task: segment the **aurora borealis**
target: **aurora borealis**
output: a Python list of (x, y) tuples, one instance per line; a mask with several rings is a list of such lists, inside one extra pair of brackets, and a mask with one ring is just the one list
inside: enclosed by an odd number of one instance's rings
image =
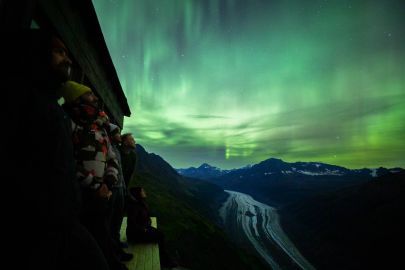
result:
[(124, 119), (124, 132), (132, 132), (138, 142), (148, 151), (158, 154), (176, 168), (197, 166), (204, 162), (224, 169), (237, 168), (273, 157), (289, 161), (316, 161), (353, 168), (372, 167), (405, 167), (405, 1), (288, 0), (93, 0), (105, 39), (133, 115)]

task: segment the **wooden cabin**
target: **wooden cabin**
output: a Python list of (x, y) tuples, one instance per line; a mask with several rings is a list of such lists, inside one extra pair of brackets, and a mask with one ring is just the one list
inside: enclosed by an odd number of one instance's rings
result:
[(41, 28), (56, 34), (61, 37), (68, 49), (71, 57), (74, 62), (74, 68), (72, 76), (72, 80), (83, 83), (91, 87), (104, 104), (104, 108), (112, 120), (122, 128), (124, 116), (129, 117), (131, 113), (127, 100), (120, 83), (104, 39), (93, 4), (90, 0), (77, 1), (55, 0), (24, 0), (20, 1), (8, 0), (0, 1), (0, 19), (1, 27), (8, 28)]

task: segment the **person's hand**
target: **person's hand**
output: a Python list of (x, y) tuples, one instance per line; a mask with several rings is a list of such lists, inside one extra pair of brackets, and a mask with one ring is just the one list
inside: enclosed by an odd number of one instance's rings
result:
[(102, 198), (106, 198), (109, 199), (112, 194), (112, 192), (108, 189), (107, 185), (103, 183), (99, 189), (97, 191), (97, 195)]

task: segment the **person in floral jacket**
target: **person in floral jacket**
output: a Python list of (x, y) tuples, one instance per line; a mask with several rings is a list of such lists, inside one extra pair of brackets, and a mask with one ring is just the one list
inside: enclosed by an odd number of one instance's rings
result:
[(126, 266), (120, 262), (119, 256), (115, 250), (109, 228), (109, 217), (111, 212), (109, 200), (112, 187), (118, 180), (119, 164), (110, 142), (107, 131), (105, 129), (108, 118), (104, 112), (100, 110), (98, 98), (89, 87), (72, 81), (68, 81), (61, 87), (61, 93), (65, 101), (64, 107), (72, 119), (72, 123), (74, 152), (77, 168), (76, 176), (81, 188), (83, 203), (83, 210), (81, 216), (81, 220), (84, 225), (91, 232), (103, 251), (104, 255), (112, 270), (119, 269), (126, 269)]

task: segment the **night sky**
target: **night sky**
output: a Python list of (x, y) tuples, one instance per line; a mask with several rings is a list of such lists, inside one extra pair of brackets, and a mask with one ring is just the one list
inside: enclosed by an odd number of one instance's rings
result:
[(138, 141), (146, 150), (160, 155), (175, 168), (197, 166), (204, 162), (223, 168), (237, 168), (273, 157), (289, 162), (302, 161), (318, 161), (352, 168), (405, 166), (405, 1), (287, 0), (93, 0), (105, 39), (133, 115), (124, 119), (124, 132), (132, 132)]

